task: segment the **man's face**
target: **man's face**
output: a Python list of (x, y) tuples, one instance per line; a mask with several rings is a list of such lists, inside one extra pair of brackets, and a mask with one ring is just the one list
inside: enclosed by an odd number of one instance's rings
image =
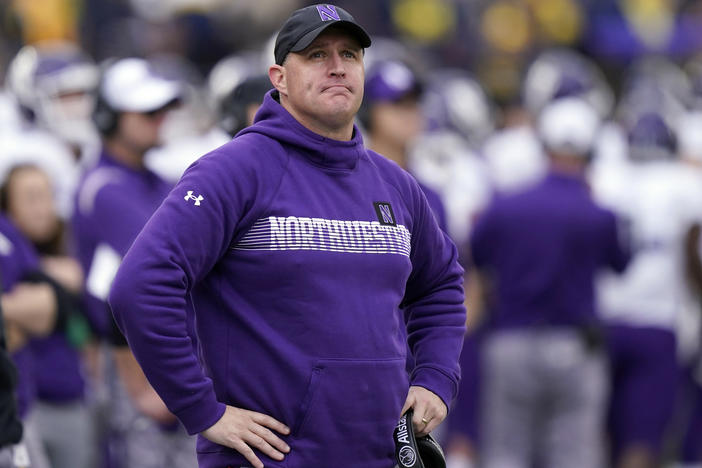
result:
[(13, 173), (8, 185), (8, 213), (19, 229), (33, 242), (45, 242), (55, 235), (58, 223), (53, 200), (51, 183), (47, 175), (39, 169), (34, 167), (21, 168)]
[(127, 145), (139, 152), (144, 152), (160, 144), (160, 130), (167, 114), (170, 109), (168, 106), (155, 111), (146, 113), (126, 112), (120, 114), (120, 120), (118, 130), (118, 137)]
[(303, 51), (289, 53), (283, 66), (278, 88), (281, 94), (281, 101), (291, 113), (304, 125), (319, 133), (323, 133), (324, 128), (351, 128), (354, 117), (360, 107), (363, 96), (364, 73), (363, 50), (356, 39), (344, 31), (332, 27), (321, 34)]
[(370, 109), (372, 126), (371, 127), (371, 135), (373, 140), (382, 140), (394, 146), (404, 148), (419, 136), (424, 128), (424, 118), (422, 113), (418, 96), (408, 95), (401, 99), (394, 101), (379, 102), (372, 104)]

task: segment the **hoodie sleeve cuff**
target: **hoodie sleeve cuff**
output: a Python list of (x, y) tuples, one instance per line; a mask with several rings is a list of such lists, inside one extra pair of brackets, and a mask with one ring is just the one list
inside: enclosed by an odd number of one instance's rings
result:
[(225, 411), (226, 405), (217, 401), (213, 396), (187, 408), (177, 412), (176, 415), (190, 435), (195, 435), (209, 428), (217, 422), (221, 418)]
[(437, 395), (444, 403), (449, 410), (451, 407), (451, 403), (455, 398), (457, 391), (457, 382), (450, 378), (444, 373), (435, 369), (427, 367), (422, 367), (414, 370), (412, 374), (410, 385), (423, 387)]

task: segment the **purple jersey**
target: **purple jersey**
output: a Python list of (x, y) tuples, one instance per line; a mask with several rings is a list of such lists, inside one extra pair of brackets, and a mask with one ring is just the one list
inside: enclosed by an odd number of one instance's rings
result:
[(83, 398), (85, 387), (79, 352), (68, 340), (65, 330), (57, 329), (47, 337), (32, 339), (31, 346), (36, 371), (35, 379), (38, 400), (56, 404), (76, 402)]
[(628, 262), (628, 254), (620, 242), (615, 215), (599, 207), (592, 201), (586, 184), (580, 178), (550, 172), (541, 182), (522, 192), (496, 199), (479, 218), (471, 237), (472, 258), (479, 269), (488, 271), (495, 280), (495, 297), (491, 309), (490, 325), (503, 328), (537, 325), (581, 325), (595, 320), (594, 289), (594, 276), (598, 268), (608, 266), (618, 271), (623, 270)]
[[(0, 276), (2, 283), (2, 291), (8, 292), (28, 273), (36, 270), (40, 267), (38, 257), (32, 246), (8, 220), (0, 215)], [(30, 346), (24, 346), (13, 353), (12, 358), (17, 368), (18, 374), (18, 385), (17, 390), (19, 415), (24, 416), (27, 412), (32, 402), (36, 397), (36, 384), (34, 378), (34, 361)]]
[(171, 186), (151, 171), (134, 169), (121, 164), (107, 153), (103, 152), (96, 166), (86, 172), (81, 181), (78, 189), (72, 222), (78, 258), (86, 274), (86, 307), (89, 320), (99, 334), (106, 336), (111, 333), (111, 321), (106, 302), (107, 294), (112, 280), (122, 258), (143, 226), (169, 192)]

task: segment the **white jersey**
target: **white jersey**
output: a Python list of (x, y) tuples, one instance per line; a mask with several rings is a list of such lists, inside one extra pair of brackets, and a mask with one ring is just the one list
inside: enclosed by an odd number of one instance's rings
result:
[(65, 219), (71, 216), (72, 210), (74, 193), (82, 170), (74, 155), (64, 143), (47, 132), (36, 129), (0, 132), (0, 183), (4, 181), (9, 170), (19, 164), (30, 164), (38, 166), (49, 176), (54, 189), (57, 213)]
[(438, 193), (445, 207), (449, 234), (456, 244), (462, 245), (467, 241), (475, 215), (490, 200), (491, 190), (485, 164), (469, 147), (464, 139), (455, 133), (447, 131), (429, 132), (419, 138), (411, 150), (408, 164), (412, 173), (419, 180)]
[(668, 160), (634, 164), (616, 164), (614, 168), (619, 176), (616, 186), (610, 176), (606, 184), (598, 184), (596, 179), (593, 184), (596, 196), (601, 202), (614, 210), (628, 225), (633, 251), (633, 259), (622, 276), (603, 275), (598, 288), (599, 311), (606, 320), (621, 322), (642, 326), (652, 326), (675, 330), (681, 315), (690, 298), (684, 267), (684, 238), (691, 225), (702, 219), (702, 179), (689, 166)]

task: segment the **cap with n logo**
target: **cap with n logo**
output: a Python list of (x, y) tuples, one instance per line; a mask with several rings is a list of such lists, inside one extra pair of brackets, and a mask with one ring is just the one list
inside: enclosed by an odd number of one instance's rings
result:
[(330, 4), (318, 4), (299, 9), (292, 14), (284, 24), (277, 36), (274, 51), (276, 64), (282, 65), (289, 52), (298, 52), (306, 48), (320, 34), (330, 26), (336, 26), (344, 28), (358, 40), (362, 48), (368, 48), (371, 44), (371, 39), (367, 33), (348, 12), (341, 8)]

